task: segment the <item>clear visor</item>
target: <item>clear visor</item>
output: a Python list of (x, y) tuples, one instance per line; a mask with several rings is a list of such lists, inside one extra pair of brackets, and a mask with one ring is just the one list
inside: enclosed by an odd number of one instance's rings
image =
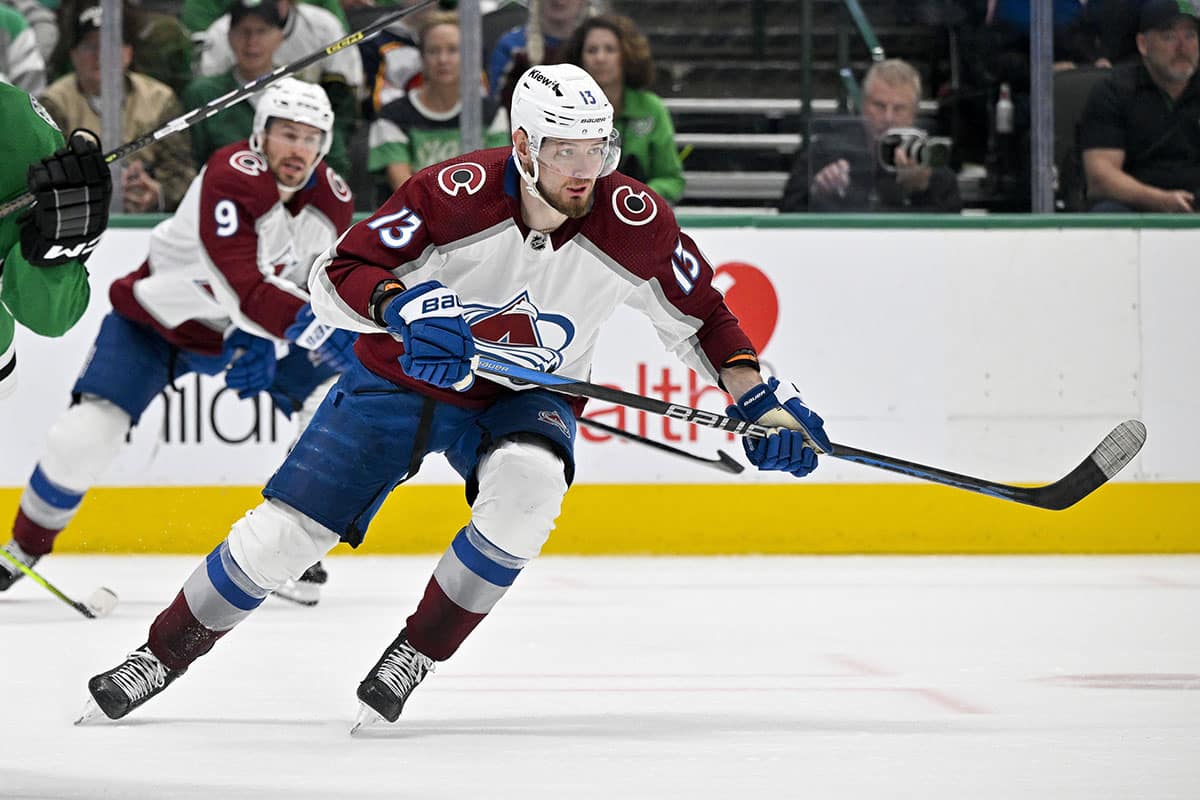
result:
[(607, 139), (594, 139), (572, 140), (549, 138), (544, 139), (536, 155), (540, 168), (568, 178), (590, 180), (612, 172), (620, 155), (619, 135), (614, 129)]
[(315, 153), (319, 152), (323, 146), (325, 133), (318, 128), (304, 123), (282, 124), (277, 120), (273, 119), (268, 121), (266, 128), (266, 136), (283, 146), (305, 150)]

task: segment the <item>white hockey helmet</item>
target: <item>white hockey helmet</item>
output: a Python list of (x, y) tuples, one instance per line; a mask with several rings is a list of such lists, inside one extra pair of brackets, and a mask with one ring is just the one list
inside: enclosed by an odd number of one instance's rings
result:
[(531, 66), (518, 80), (512, 97), (511, 120), (512, 131), (523, 130), (528, 138), (533, 171), (532, 175), (526, 175), (514, 148), (514, 159), (526, 183), (535, 187), (539, 171), (539, 156), (546, 138), (569, 140), (604, 139), (605, 143), (602, 156), (596, 163), (595, 174), (581, 176), (592, 178), (606, 176), (614, 171), (620, 159), (619, 135), (613, 127), (613, 107), (601, 88), (585, 70), (573, 64)]
[[(258, 153), (263, 154), (263, 141), (269, 121), (274, 118), (282, 119), (309, 125), (317, 128), (323, 132), (322, 141), (317, 158), (313, 163), (313, 167), (328, 154), (332, 144), (334, 115), (327, 95), (320, 86), (289, 77), (285, 77), (267, 87), (258, 97), (249, 144)], [(300, 184), (306, 183), (311, 171)]]

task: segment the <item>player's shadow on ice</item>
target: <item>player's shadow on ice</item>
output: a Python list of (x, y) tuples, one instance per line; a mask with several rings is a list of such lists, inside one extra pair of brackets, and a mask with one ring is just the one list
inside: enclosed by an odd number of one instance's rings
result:
[[(846, 733), (912, 734), (985, 732), (988, 727), (961, 718), (904, 720), (844, 717), (826, 718), (811, 716), (782, 717), (778, 715), (731, 713), (708, 711), (691, 713), (648, 711), (641, 713), (550, 715), (461, 719), (430, 719), (413, 715), (394, 724), (381, 723), (361, 730), (353, 736), (354, 741), (490, 736), (498, 734), (536, 738), (579, 738), (656, 741), (680, 740), (737, 735), (792, 735)], [(98, 724), (109, 726), (174, 726), (234, 728), (247, 727), (326, 728), (335, 737), (348, 736), (354, 719), (349, 716), (337, 719), (253, 718), (242, 719), (179, 717), (131, 718)]]

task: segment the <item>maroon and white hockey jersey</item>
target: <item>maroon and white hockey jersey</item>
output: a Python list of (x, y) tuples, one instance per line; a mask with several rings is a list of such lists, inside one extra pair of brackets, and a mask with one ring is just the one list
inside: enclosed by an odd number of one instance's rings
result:
[(112, 285), (109, 296), (115, 310), (127, 318), (153, 327), (166, 339), (179, 347), (211, 354), (220, 353), (225, 330), (232, 325), (259, 336), (280, 340), (308, 298), (306, 286), (312, 263), (352, 223), (352, 194), (344, 179), (320, 161), (308, 185), (285, 204), (265, 160), (243, 141), (218, 149), (190, 185), (176, 213), (153, 228), (147, 262)]
[(670, 207), (643, 184), (616, 173), (597, 180), (593, 210), (582, 219), (569, 219), (549, 236), (529, 229), (521, 219), (519, 192), (524, 191), (507, 147), (475, 152), (422, 170), (400, 187), (372, 217), (353, 226), (314, 267), (309, 284), (314, 309), (321, 321), (366, 334), (358, 337), (356, 352), (367, 368), (396, 383), (460, 406), (477, 407), (487, 403), (500, 390), (493, 381), (478, 381), (466, 394), (437, 388), (404, 375), (397, 360), (404, 347), (370, 318), (369, 300), (379, 282), (397, 278), (410, 287), (432, 278), (457, 291), (480, 352), (528, 367), (587, 380), (598, 335), (618, 305), (628, 304), (648, 315), (665, 347), (714, 383), (720, 367), (738, 352), (753, 353), (753, 347), (711, 282), (713, 270), (691, 238), (680, 231)]

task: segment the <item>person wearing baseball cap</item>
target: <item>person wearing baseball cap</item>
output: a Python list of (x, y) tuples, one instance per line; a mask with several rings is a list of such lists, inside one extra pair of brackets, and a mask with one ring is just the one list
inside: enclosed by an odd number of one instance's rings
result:
[[(233, 65), (221, 74), (197, 76), (182, 92), (181, 99), (186, 109), (197, 108), (269, 72), (276, 66), (278, 51), (283, 41), (285, 24), (276, 0), (238, 0), (229, 9), (228, 45), (233, 55)], [(248, 102), (237, 104), (213, 116), (195, 123), (191, 131), (193, 155), (197, 165), (203, 165), (215, 151), (226, 145), (249, 137), (252, 131), (257, 95)]]
[(1141, 9), (1136, 42), (1141, 62), (1118, 67), (1092, 90), (1079, 127), (1079, 141), (1087, 182), (1088, 198), (1093, 211), (1190, 213), (1196, 210), (1196, 192), (1200, 190), (1200, 82), (1197, 78), (1200, 50), (1198, 12), (1192, 0), (1148, 0)]
[[(100, 5), (92, 3), (77, 9), (63, 32), (64, 40), (70, 43), (69, 57), (73, 71), (50, 84), (38, 100), (63, 131), (79, 128), (101, 131), (100, 108), (101, 81), (100, 30), (109, 24)], [(189, 131), (180, 131), (122, 159), (121, 186), (123, 210), (127, 213), (170, 212), (176, 209), (196, 172), (191, 160)], [(183, 113), (180, 101), (168, 85), (132, 68), (135, 18), (128, 3), (122, 14), (120, 65), (124, 78), (120, 139), (108, 145), (112, 148), (161, 128), (165, 123)]]
[(1139, 32), (1143, 33), (1152, 30), (1166, 30), (1172, 28), (1179, 19), (1190, 17), (1194, 22), (1200, 16), (1192, 0), (1148, 0), (1142, 6), (1139, 17)]

